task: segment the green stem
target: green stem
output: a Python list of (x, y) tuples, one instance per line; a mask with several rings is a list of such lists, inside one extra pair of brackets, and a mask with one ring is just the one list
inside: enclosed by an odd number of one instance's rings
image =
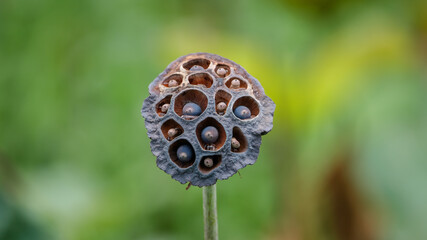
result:
[(207, 240), (218, 240), (218, 226), (217, 215), (216, 192), (216, 184), (213, 184), (215, 185), (203, 187), (203, 201), (204, 223), (204, 239)]

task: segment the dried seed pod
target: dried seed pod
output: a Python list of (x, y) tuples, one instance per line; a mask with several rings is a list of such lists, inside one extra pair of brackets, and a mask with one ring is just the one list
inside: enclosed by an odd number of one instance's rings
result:
[(272, 130), (275, 105), (271, 99), (266, 96), (260, 83), (236, 63), (217, 55), (205, 53), (197, 53), (180, 57), (169, 65), (149, 86), (150, 95), (144, 102), (142, 110), (148, 134), (151, 140), (151, 150), (156, 157), (158, 167), (183, 184), (188, 182), (196, 186), (206, 186), (214, 184), (219, 179), (227, 179), (242, 168), (255, 163), (257, 159), (261, 142), (261, 136)]

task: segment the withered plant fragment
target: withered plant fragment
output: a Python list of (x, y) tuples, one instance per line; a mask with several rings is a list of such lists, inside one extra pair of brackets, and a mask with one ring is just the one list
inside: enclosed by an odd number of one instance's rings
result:
[(238, 64), (217, 55), (206, 53), (196, 53), (181, 57), (171, 63), (149, 86), (149, 97), (144, 101), (142, 112), (145, 122), (148, 136), (151, 140), (151, 150), (156, 157), (158, 167), (182, 183), (190, 182), (194, 186), (207, 186), (215, 184), (218, 179), (226, 179), (233, 175), (240, 169), (256, 162), (261, 144), (261, 136), (269, 132), (273, 126), (273, 116), (275, 104), (265, 93), (260, 83)]

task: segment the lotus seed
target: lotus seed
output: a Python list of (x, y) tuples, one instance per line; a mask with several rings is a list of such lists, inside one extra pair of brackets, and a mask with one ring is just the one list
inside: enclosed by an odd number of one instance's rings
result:
[(178, 84), (177, 80), (173, 79), (169, 81), (168, 84), (169, 87), (174, 87), (178, 86)]
[(217, 128), (216, 128), (212, 126), (208, 126), (202, 130), (201, 137), (204, 142), (210, 144), (214, 143), (218, 140), (219, 134)]
[(183, 108), (183, 115), (195, 116), (199, 116), (202, 112), (202, 110), (199, 105), (196, 104), (192, 102), (188, 102), (190, 103), (186, 103)]
[(227, 107), (227, 104), (224, 102), (219, 102), (217, 105), (217, 110), (221, 112), (225, 111)]
[(238, 106), (234, 111), (234, 113), (238, 118), (243, 119), (249, 119), (251, 116), (251, 111), (245, 106)]
[(191, 71), (199, 71), (204, 69), (204, 68), (198, 65), (195, 65), (191, 67), (190, 70)]
[(172, 128), (168, 130), (168, 136), (171, 137), (175, 137), (173, 136), (177, 135), (178, 131), (176, 128)]
[(218, 75), (223, 77), (224, 76), (227, 74), (228, 70), (222, 67), (221, 67), (217, 69), (217, 73)]
[(240, 147), (240, 143), (237, 139), (233, 137), (231, 141), (231, 144), (232, 148), (238, 149)]
[(231, 86), (229, 87), (234, 88), (239, 88), (240, 86), (240, 81), (237, 79), (233, 79), (231, 82)]
[(193, 152), (191, 146), (187, 145), (181, 145), (177, 150), (177, 155), (178, 159), (182, 162), (187, 162), (191, 160), (193, 156)]
[(170, 106), (170, 104), (163, 104), (161, 108), (161, 112), (166, 113), (168, 110)]
[(204, 165), (209, 168), (211, 168), (213, 165), (213, 160), (210, 158), (205, 158), (204, 161)]

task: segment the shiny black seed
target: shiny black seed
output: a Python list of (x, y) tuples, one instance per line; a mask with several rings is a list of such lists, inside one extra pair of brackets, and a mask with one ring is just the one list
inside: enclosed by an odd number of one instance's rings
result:
[(192, 102), (188, 102), (190, 103), (185, 104), (183, 108), (183, 115), (195, 116), (199, 116), (202, 112), (202, 110), (199, 105), (196, 104)]
[(235, 116), (241, 119), (249, 119), (251, 116), (251, 111), (245, 106), (239, 106), (234, 110), (234, 114), (237, 115)]
[(204, 142), (209, 144), (214, 143), (218, 140), (219, 135), (218, 131), (215, 127), (211, 126), (208, 126), (202, 130), (201, 137)]
[(177, 155), (178, 159), (182, 162), (187, 162), (191, 160), (193, 156), (193, 151), (191, 147), (192, 146), (186, 145), (181, 145), (177, 150)]

